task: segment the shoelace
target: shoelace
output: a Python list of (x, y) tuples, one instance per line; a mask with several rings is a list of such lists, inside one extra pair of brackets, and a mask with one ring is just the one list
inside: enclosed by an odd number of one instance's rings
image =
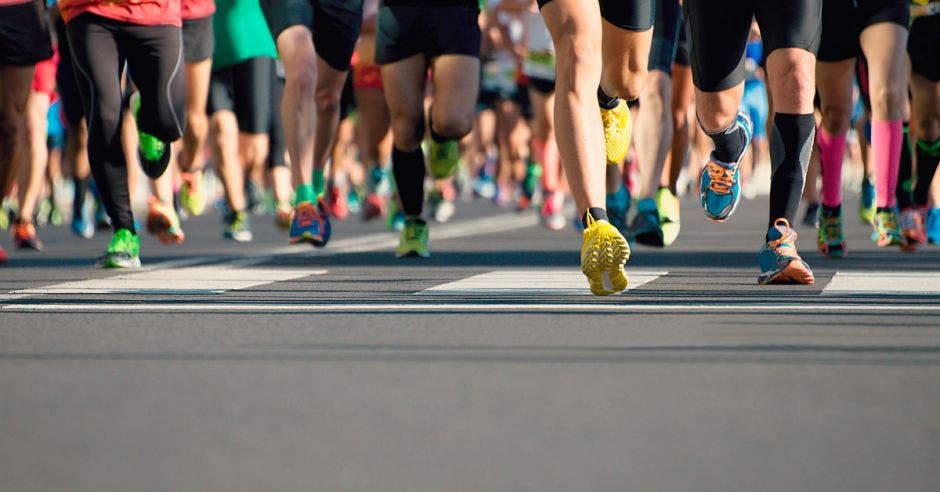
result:
[(611, 128), (611, 123), (616, 123), (621, 121), (617, 117), (616, 119), (615, 113), (619, 107), (619, 106), (609, 110), (601, 111), (602, 120), (605, 130)]
[(298, 207), (296, 214), (297, 214), (297, 222), (300, 227), (307, 227), (312, 225), (317, 219), (317, 214), (315, 208), (310, 204), (305, 204)]
[(724, 195), (729, 194), (734, 183), (734, 170), (726, 168), (714, 162), (709, 162), (706, 166), (706, 171), (710, 179), (710, 183), (709, 187), (714, 193)]
[(786, 232), (779, 238), (768, 243), (768, 246), (778, 255), (790, 257), (799, 257), (794, 245), (797, 239), (797, 234), (787, 226)]

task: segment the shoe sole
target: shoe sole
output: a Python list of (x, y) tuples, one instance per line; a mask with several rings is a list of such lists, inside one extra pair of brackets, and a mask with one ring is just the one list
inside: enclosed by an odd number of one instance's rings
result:
[(126, 262), (115, 262), (111, 261), (105, 262), (100, 262), (96, 264), (97, 267), (103, 269), (137, 269), (141, 268), (141, 263), (139, 258), (135, 258)]
[(779, 271), (766, 275), (762, 274), (758, 279), (759, 285), (780, 284), (800, 284), (805, 285), (814, 284), (814, 276), (812, 272), (802, 260), (792, 260), (786, 267)]
[(628, 278), (624, 268), (625, 263), (629, 260), (630, 250), (626, 240), (621, 235), (607, 234), (598, 234), (595, 239), (595, 243), (586, 258), (582, 255), (582, 272), (588, 279), (591, 292), (595, 295), (602, 296), (616, 294), (625, 290), (628, 285)]
[(185, 239), (185, 234), (181, 231), (177, 233), (170, 232), (172, 224), (165, 215), (150, 215), (147, 219), (146, 229), (159, 240), (162, 244), (181, 244)]
[(824, 244), (817, 244), (818, 249), (821, 254), (825, 257), (831, 259), (844, 259), (847, 255), (847, 249), (844, 243), (840, 246), (828, 246)]
[(421, 252), (414, 250), (412, 250), (404, 253), (395, 252), (396, 258), (430, 258), (430, 252)]
[(292, 244), (307, 243), (312, 245), (315, 247), (320, 248), (324, 247), (327, 243), (321, 236), (317, 236), (307, 232), (304, 232), (301, 236), (289, 238), (289, 243)]

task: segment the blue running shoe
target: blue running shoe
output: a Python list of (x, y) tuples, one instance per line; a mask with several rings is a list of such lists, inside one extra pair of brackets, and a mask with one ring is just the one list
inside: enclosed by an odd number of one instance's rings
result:
[(875, 186), (874, 181), (871, 177), (867, 177), (862, 180), (859, 207), (859, 219), (863, 224), (874, 225), (877, 210), (876, 203)]
[(626, 223), (626, 219), (630, 206), (631, 202), (629, 194), (625, 186), (621, 186), (619, 190), (615, 193), (608, 193), (606, 196), (606, 210), (608, 214), (609, 223), (615, 227), (625, 236), (627, 232)]
[(740, 200), (740, 161), (746, 153), (751, 141), (752, 133), (752, 125), (748, 117), (742, 113), (739, 113), (735, 123), (744, 129), (746, 139), (742, 154), (733, 163), (725, 163), (717, 161), (712, 157), (703, 169), (700, 194), (702, 204), (706, 217), (712, 221), (721, 222), (726, 220), (732, 215)]
[(637, 213), (633, 220), (632, 227), (633, 236), (636, 242), (649, 246), (660, 247), (664, 247), (664, 239), (662, 230), (660, 226), (659, 211), (654, 198), (646, 198), (638, 202), (637, 207)]
[(759, 252), (758, 261), (762, 273), (758, 276), (758, 283), (762, 285), (787, 283), (804, 284), (814, 284), (814, 276), (808, 265), (799, 256), (795, 246), (797, 238), (796, 232), (792, 230), (787, 220), (779, 217), (769, 229), (767, 236), (768, 240)]
[(316, 205), (311, 202), (304, 202), (297, 204), (291, 225), (289, 235), (289, 241), (293, 244), (304, 242), (309, 243), (316, 247), (323, 247), (328, 243), (331, 233), (331, 225), (329, 219), (322, 201), (318, 201)]
[(928, 211), (926, 222), (926, 231), (929, 244), (940, 244), (940, 208), (934, 207)]

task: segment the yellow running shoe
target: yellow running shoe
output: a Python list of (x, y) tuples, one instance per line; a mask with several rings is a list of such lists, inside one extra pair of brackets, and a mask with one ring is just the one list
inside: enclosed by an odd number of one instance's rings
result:
[(608, 166), (618, 164), (623, 161), (626, 156), (631, 138), (632, 125), (630, 113), (626, 100), (620, 99), (617, 107), (609, 110), (604, 108), (600, 108), (604, 130), (607, 162)]
[(666, 187), (662, 187), (657, 192), (655, 199), (659, 216), (660, 227), (663, 237), (663, 246), (670, 246), (676, 239), (680, 230), (680, 203), (678, 198)]
[(430, 256), (428, 245), (429, 232), (427, 223), (422, 219), (414, 217), (408, 217), (405, 222), (404, 228), (401, 235), (399, 244), (396, 250), (396, 257), (400, 258), (411, 257), (429, 258)]
[(630, 250), (626, 241), (619, 231), (606, 220), (595, 220), (588, 213), (587, 226), (583, 233), (583, 241), (581, 253), (581, 263), (582, 271), (588, 279), (592, 293), (596, 295), (610, 295), (626, 290), (628, 283), (628, 279), (624, 267), (630, 256)]
[(202, 177), (202, 173), (183, 173), (182, 178), (182, 184), (180, 190), (180, 202), (183, 209), (191, 216), (198, 216), (205, 212), (206, 205), (206, 200), (201, 191), (202, 185), (201, 181)]

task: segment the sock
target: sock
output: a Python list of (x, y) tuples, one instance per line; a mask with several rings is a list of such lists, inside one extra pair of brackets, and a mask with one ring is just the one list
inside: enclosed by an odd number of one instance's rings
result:
[(876, 190), (876, 199), (878, 208), (890, 208), (896, 206), (896, 198), (895, 194), (898, 178), (900, 157), (903, 138), (902, 122), (899, 120), (885, 121), (872, 118), (872, 130), (871, 147), (875, 170)]
[(297, 204), (304, 203), (312, 203), (316, 199), (316, 195), (314, 193), (312, 185), (308, 184), (300, 184), (295, 189), (295, 201)]
[(769, 215), (769, 227), (779, 218), (784, 218), (794, 225), (801, 198), (815, 133), (815, 120), (813, 114), (792, 114), (778, 113), (774, 116), (770, 149), (772, 168)]
[[(931, 142), (927, 142), (922, 140), (918, 140), (916, 145), (917, 167), (917, 178), (914, 190), (914, 202), (919, 206), (925, 206), (928, 201), (928, 197), (931, 183), (934, 178), (936, 170), (940, 161), (940, 138)], [(935, 207), (940, 207), (940, 204), (934, 204)]]
[(841, 202), (841, 193), (840, 189), (842, 173), (842, 165), (844, 157), (846, 142), (846, 134), (832, 135), (823, 128), (818, 128), (816, 140), (818, 146), (821, 165), (822, 185), (822, 203), (829, 207), (837, 207)]
[(73, 218), (83, 218), (84, 207), (86, 200), (88, 190), (89, 192), (90, 178), (86, 178), (80, 179), (77, 178), (73, 179), (74, 183), (73, 214)]
[(897, 203), (900, 209), (909, 208), (913, 206), (913, 166), (910, 137), (909, 136), (909, 122), (903, 122), (902, 129), (902, 142), (899, 163), (898, 178), (895, 191)]
[(619, 104), (619, 97), (613, 97), (609, 96), (601, 89), (603, 88), (598, 87), (597, 92), (597, 97), (599, 106), (604, 109), (610, 110), (616, 108)]
[(420, 146), (413, 151), (409, 152), (402, 151), (393, 146), (392, 159), (392, 169), (403, 210), (407, 216), (420, 216), (422, 212), (424, 199), (424, 183), (426, 172), (423, 152)]
[(587, 217), (588, 213), (592, 216), (595, 221), (603, 220), (608, 221), (608, 216), (606, 212), (603, 208), (591, 207), (582, 216), (581, 220), (583, 228), (587, 228)]
[(715, 147), (711, 155), (714, 160), (724, 163), (732, 163), (737, 162), (745, 151), (746, 135), (744, 128), (735, 120), (728, 128), (712, 133), (706, 133), (714, 142)]
[(320, 169), (314, 169), (312, 177), (312, 189), (315, 195), (315, 199), (319, 199), (323, 197), (325, 193), (325, 183), (324, 170)]

